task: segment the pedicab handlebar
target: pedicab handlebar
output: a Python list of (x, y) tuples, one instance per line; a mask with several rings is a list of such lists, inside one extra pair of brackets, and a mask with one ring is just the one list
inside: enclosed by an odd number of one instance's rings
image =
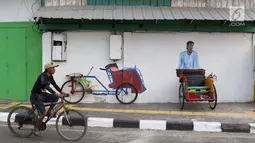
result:
[(214, 73), (213, 75), (213, 71), (209, 76), (214, 80), (217, 80), (217, 77)]

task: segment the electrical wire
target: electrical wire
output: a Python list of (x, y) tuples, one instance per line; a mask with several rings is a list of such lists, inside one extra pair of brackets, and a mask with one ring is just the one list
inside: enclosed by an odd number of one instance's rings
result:
[(21, 7), (23, 2), (21, 1), (20, 5), (19, 6), (17, 16), (16, 14), (16, 19), (17, 19), (20, 13)]
[(35, 31), (36, 22), (36, 20), (33, 24), (32, 29), (33, 31), (38, 33), (41, 34), (43, 32), (36, 30)]
[(34, 8), (34, 5), (40, 0), (37, 0), (32, 4), (31, 9), (34, 16), (33, 6)]
[[(32, 28), (33, 31), (39, 33), (41, 33), (40, 29), (39, 31), (37, 30), (35, 30), (36, 22), (37, 21), (34, 21)], [(33, 9), (34, 5), (40, 0), (36, 0), (31, 6), (32, 16), (33, 18), (34, 13)]]
[(23, 3), (24, 1), (24, 4), (28, 12), (33, 16), (32, 12), (31, 12), (27, 6), (26, 0), (22, 0)]

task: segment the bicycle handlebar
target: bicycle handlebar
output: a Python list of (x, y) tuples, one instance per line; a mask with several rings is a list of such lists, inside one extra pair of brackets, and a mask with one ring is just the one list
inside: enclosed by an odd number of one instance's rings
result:
[(99, 69), (101, 70), (105, 70), (107, 69), (101, 68)]

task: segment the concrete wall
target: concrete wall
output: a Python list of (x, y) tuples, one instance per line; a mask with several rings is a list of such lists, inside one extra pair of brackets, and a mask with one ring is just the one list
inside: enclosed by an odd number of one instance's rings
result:
[[(243, 102), (252, 101), (253, 97), (253, 63), (252, 38), (252, 34), (234, 33), (161, 33), (157, 32), (145, 33), (124, 33), (124, 61), (118, 61), (118, 64), (122, 67), (121, 63), (124, 62), (124, 66), (128, 67), (136, 65), (142, 72), (147, 90), (138, 98), (137, 103), (160, 102), (178, 102), (178, 79), (175, 71), (179, 61), (179, 53), (185, 50), (185, 45), (188, 40), (193, 40), (195, 43), (195, 50), (199, 53), (200, 67), (206, 69), (206, 75), (213, 71), (218, 76), (218, 80), (215, 84), (217, 89), (219, 102)], [(109, 38), (111, 33), (107, 31), (96, 32), (90, 31), (84, 31), (82, 32), (68, 32), (67, 58), (67, 62), (59, 63), (60, 65), (55, 76), (57, 83), (61, 86), (66, 79), (64, 75), (73, 72), (80, 72), (86, 74), (93, 64), (95, 68), (91, 74), (95, 75), (107, 86), (109, 82), (105, 73), (97, 68), (102, 67), (111, 62), (109, 58)], [(43, 41), (43, 64), (50, 61), (50, 38), (50, 34), (44, 33), (43, 39), (48, 39)], [(87, 96), (82, 102), (97, 102), (105, 98), (97, 98), (94, 96)], [(107, 102), (117, 102), (114, 96), (107, 96)]]
[[(1, 1), (0, 8), (0, 22), (17, 22), (32, 21), (32, 17), (33, 13), (34, 12), (38, 9), (40, 4), (40, 0), (3, 0), (5, 1)], [(33, 4), (33, 8), (32, 6)]]
[(125, 33), (125, 56), (124, 65), (128, 66), (136, 64), (139, 67), (143, 74), (148, 91), (138, 98), (137, 102), (177, 102), (178, 98), (177, 94), (179, 85), (175, 70), (178, 67), (179, 53), (185, 49), (186, 41), (191, 40), (195, 42), (195, 50), (198, 52), (199, 56), (200, 67), (206, 69), (206, 76), (212, 72), (213, 72), (219, 77), (215, 84), (218, 92), (218, 100), (221, 102), (243, 102), (252, 100), (253, 81), (252, 78), (253, 74), (252, 43), (252, 34), (232, 33)]

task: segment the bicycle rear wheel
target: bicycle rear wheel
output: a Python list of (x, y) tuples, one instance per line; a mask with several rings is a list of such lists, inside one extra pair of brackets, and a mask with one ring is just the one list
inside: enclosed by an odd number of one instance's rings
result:
[(135, 102), (138, 96), (138, 92), (136, 88), (133, 84), (129, 83), (123, 83), (121, 84), (117, 87), (115, 95), (116, 95), (116, 99), (122, 104), (131, 104)]
[[(57, 118), (56, 123), (56, 129), (59, 135), (63, 138), (68, 141), (77, 141), (81, 139), (86, 134), (87, 130), (87, 119), (79, 112), (75, 110), (63, 110), (65, 111), (61, 112)], [(78, 127), (75, 129), (70, 131), (69, 129), (74, 127)], [(71, 136), (75, 136), (76, 137), (71, 137)]]
[(33, 133), (33, 131), (36, 119), (36, 116), (33, 110), (33, 109), (23, 106), (19, 106), (13, 109), (12, 109), (8, 116), (7, 121), (8, 127), (13, 134), (19, 137), (25, 138), (30, 137)]

